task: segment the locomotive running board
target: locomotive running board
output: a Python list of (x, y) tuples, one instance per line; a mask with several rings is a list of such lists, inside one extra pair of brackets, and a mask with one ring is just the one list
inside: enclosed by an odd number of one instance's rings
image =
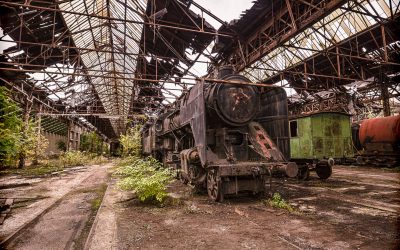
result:
[(257, 122), (250, 122), (248, 126), (249, 126), (249, 132), (250, 130), (249, 137), (250, 141), (253, 146), (255, 151), (266, 159), (280, 162), (285, 161), (286, 161), (283, 155), (269, 136), (262, 126), (262, 125)]

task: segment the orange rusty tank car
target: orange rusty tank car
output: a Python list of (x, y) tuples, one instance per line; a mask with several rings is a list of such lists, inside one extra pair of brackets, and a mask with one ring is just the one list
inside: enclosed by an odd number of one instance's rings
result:
[(357, 159), (359, 162), (368, 163), (373, 163), (373, 164), (393, 166), (399, 165), (400, 159), (400, 115), (392, 116), (365, 120), (361, 122), (358, 135), (360, 144), (362, 148), (362, 158)]

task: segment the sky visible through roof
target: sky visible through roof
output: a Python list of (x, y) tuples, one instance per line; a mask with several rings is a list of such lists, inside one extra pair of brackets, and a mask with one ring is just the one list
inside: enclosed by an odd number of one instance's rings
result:
[[(254, 0), (196, 0), (196, 2), (203, 7), (222, 20), (228, 23), (235, 19), (239, 19), (244, 11), (252, 7)], [(209, 62), (209, 59), (202, 55), (201, 55), (198, 60), (193, 66), (190, 71), (191, 72), (199, 77), (207, 74), (207, 64), (202, 62)], [(204, 13), (203, 14), (205, 20), (218, 30), (222, 24), (213, 18)], [(168, 81), (163, 85), (167, 88), (180, 88), (174, 84), (176, 83), (168, 83)], [(201, 11), (197, 8), (192, 5), (190, 9), (201, 16)], [(163, 91), (164, 96), (169, 97), (173, 97), (169, 92)], [(180, 96), (180, 91), (171, 91), (176, 95)], [(213, 44), (213, 42), (206, 50), (211, 51)], [(193, 83), (195, 81), (187, 80), (186, 82)], [(193, 54), (192, 58), (194, 59), (197, 56)], [(165, 100), (164, 103), (168, 103)], [(185, 77), (190, 77), (189, 75)]]
[[(252, 0), (221, 0), (217, 1), (213, 0), (197, 0), (196, 2), (224, 21), (228, 23), (234, 19), (239, 19), (242, 12), (249, 8), (253, 5)], [(207, 63), (195, 63), (190, 71), (195, 75), (199, 76), (203, 76), (207, 74)], [(204, 13), (203, 13), (205, 20), (217, 29), (222, 25), (218, 21)], [(38, 80), (42, 80), (46, 78), (44, 73), (33, 73), (35, 74), (30, 74), (34, 79)], [(0, 48), (1, 52), (5, 49), (16, 44), (13, 43), (8, 43), (4, 42), (0, 43)], [(57, 97), (53, 94), (48, 97), (56, 100), (59, 98), (64, 98), (66, 93), (57, 93)], [(165, 85), (166, 88), (171, 87), (177, 88), (174, 83), (168, 83), (168, 80)], [(196, 13), (201, 15), (201, 11), (192, 5), (191, 9)], [(210, 61), (205, 57), (200, 55), (199, 61)], [(168, 92), (164, 92), (165, 97), (172, 97)], [(180, 91), (179, 90), (173, 94), (180, 96)], [(70, 71), (69, 66), (65, 65), (66, 71)], [(208, 49), (210, 52), (213, 44), (211, 44)], [(5, 39), (12, 40), (8, 35)], [(0, 35), (4, 35), (1, 29), (0, 31)], [(53, 70), (49, 69), (45, 70), (49, 72)], [(85, 1), (89, 3), (92, 1)], [(83, 26), (78, 28), (84, 28)], [(76, 40), (76, 37), (73, 39)]]

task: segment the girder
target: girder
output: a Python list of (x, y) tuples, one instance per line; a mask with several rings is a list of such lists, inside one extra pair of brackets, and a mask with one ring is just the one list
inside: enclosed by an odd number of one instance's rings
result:
[[(0, 42), (7, 45), (0, 63), (0, 70), (7, 74), (0, 74), (0, 80), (24, 95), (32, 95), (35, 101), (48, 105), (44, 113), (58, 117), (83, 117), (109, 138), (115, 137), (124, 132), (127, 121), (139, 114), (151, 114), (163, 107), (170, 105), (186, 90), (201, 78), (214, 81), (211, 71), (224, 64), (234, 64), (236, 69), (261, 86), (279, 85), (296, 91), (289, 103), (292, 113), (348, 107), (351, 100), (355, 109), (365, 109), (359, 102), (378, 104), (383, 93), (386, 99), (399, 98), (399, 89), (393, 86), (399, 83), (400, 57), (399, 0), (393, 0), (322, 0), (281, 0), (255, 1), (254, 6), (245, 12), (240, 19), (228, 24), (206, 9), (191, 0), (85, 0), (63, 1), (50, 0), (12, 1), (0, 0), (0, 26), (4, 33)], [(197, 63), (208, 64), (209, 76), (199, 75), (192, 67)], [(203, 18), (203, 14), (222, 24), (218, 32)], [(208, 47), (214, 41), (213, 52)]]

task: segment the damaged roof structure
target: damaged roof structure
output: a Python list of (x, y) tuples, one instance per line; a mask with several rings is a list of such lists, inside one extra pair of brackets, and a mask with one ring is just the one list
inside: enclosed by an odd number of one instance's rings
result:
[[(353, 101), (359, 103), (359, 109), (365, 107), (365, 103), (381, 102), (380, 94), (383, 90), (386, 102), (383, 108), (385, 113), (390, 113), (387, 101), (393, 97), (398, 105), (400, 99), (399, 76), (400, 65), (399, 48), (399, 34), (400, 34), (398, 1), (256, 1), (253, 7), (244, 13), (241, 19), (234, 21), (227, 27), (221, 27), (221, 31), (232, 29), (238, 33), (237, 40), (219, 39), (213, 50), (219, 54), (218, 59), (221, 63), (228, 61), (246, 76), (254, 81), (290, 87), (297, 91), (289, 106), (292, 114), (327, 110), (355, 111), (354, 107), (349, 110), (348, 104)], [(272, 17), (266, 23), (265, 17)], [(356, 94), (354, 99), (351, 94)]]
[[(399, 55), (399, 1), (387, 0), (383, 1), (299, 0), (294, 1), (282, 0), (257, 1), (236, 20), (226, 23), (204, 7), (191, 0), (86, 0), (60, 1), (56, 0), (0, 1), (0, 27), (3, 32), (0, 42), (6, 46), (0, 59), (0, 81), (22, 95), (41, 103), (42, 109), (36, 111), (49, 117), (61, 117), (89, 124), (106, 138), (116, 138), (125, 131), (128, 122), (141, 116), (151, 114), (171, 103), (203, 76), (194, 69), (196, 63), (206, 64), (210, 74), (214, 69), (227, 64), (233, 64), (236, 70), (255, 82), (281, 85), (296, 92), (290, 98), (289, 109), (293, 115), (324, 110), (343, 110), (362, 117), (371, 112), (391, 113), (389, 101), (399, 103), (400, 94), (399, 83), (400, 60)], [(210, 24), (211, 19), (223, 25), (218, 30)]]

